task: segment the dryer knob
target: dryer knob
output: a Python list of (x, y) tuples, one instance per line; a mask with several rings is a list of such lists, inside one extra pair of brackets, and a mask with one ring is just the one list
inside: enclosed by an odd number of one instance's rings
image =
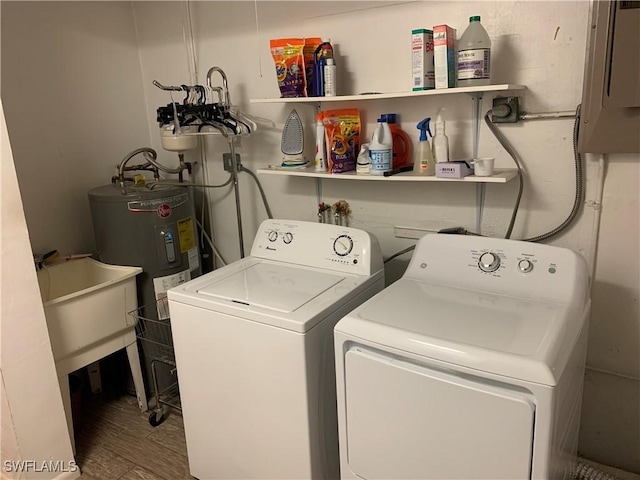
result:
[(500, 258), (498, 255), (491, 252), (486, 252), (481, 255), (478, 262), (479, 267), (482, 271), (487, 272), (493, 272), (497, 270), (500, 266)]
[(290, 232), (286, 232), (283, 237), (283, 240), (285, 244), (289, 244), (292, 242), (293, 238), (293, 234)]
[(268, 240), (272, 242), (276, 241), (276, 240), (278, 237), (278, 232), (274, 230), (272, 230), (268, 232)]
[(519, 261), (518, 266), (519, 270), (524, 273), (526, 273), (531, 272), (533, 268), (533, 264), (530, 260), (526, 259), (523, 259)]

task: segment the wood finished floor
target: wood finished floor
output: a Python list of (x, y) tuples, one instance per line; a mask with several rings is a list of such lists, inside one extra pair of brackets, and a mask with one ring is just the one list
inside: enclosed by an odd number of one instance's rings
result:
[(189, 474), (186, 446), (182, 418), (179, 412), (171, 411), (166, 421), (157, 427), (152, 427), (148, 421), (149, 413), (141, 413), (137, 406), (135, 397), (125, 394), (111, 394), (83, 399), (81, 426), (76, 438), (76, 460), (82, 472), (81, 480), (171, 480), (194, 479)]

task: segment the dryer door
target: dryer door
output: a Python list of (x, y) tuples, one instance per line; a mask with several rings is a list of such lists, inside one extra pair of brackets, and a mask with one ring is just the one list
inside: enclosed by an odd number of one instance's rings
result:
[(367, 480), (396, 478), (409, 479), (530, 479), (533, 428), (535, 412), (533, 398), (529, 393), (495, 382), (454, 372), (447, 373), (367, 350), (361, 347), (354, 347), (345, 354), (346, 423), (348, 464), (354, 474)]

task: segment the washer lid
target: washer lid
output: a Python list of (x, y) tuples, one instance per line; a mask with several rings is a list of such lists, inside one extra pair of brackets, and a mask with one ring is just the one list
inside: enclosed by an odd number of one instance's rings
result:
[(257, 263), (226, 277), (221, 278), (198, 289), (197, 293), (238, 303), (283, 312), (292, 312), (299, 308), (331, 287), (342, 281), (344, 277), (337, 275), (270, 263)]
[(451, 288), (403, 278), (352, 312), (336, 326), (336, 330), (387, 346), (451, 363), (488, 372), (555, 386), (585, 320), (582, 312), (577, 312), (566, 306), (540, 302), (470, 290)]

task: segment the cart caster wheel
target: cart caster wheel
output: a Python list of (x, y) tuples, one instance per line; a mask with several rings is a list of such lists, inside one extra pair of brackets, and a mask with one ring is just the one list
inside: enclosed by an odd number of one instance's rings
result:
[(162, 412), (158, 418), (158, 412), (154, 412), (150, 414), (149, 418), (149, 422), (151, 426), (156, 427), (163, 423), (166, 419), (167, 418), (165, 414), (163, 413)]

